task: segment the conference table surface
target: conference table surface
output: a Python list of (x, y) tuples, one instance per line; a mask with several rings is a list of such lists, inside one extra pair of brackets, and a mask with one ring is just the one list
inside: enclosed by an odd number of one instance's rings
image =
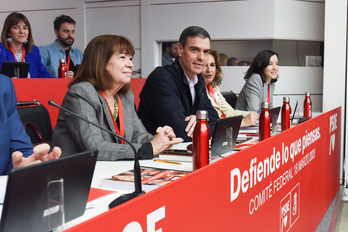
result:
[[(134, 165), (134, 161), (130, 160), (125, 160), (121, 161), (97, 161), (91, 185), (91, 188), (97, 188), (111, 190), (116, 192), (105, 195), (87, 203), (86, 210), (83, 216), (80, 217), (65, 224), (64, 229), (70, 228), (96, 216), (108, 211), (109, 209), (108, 207), (109, 203), (121, 195), (131, 192), (126, 190), (105, 188), (101, 186), (101, 181), (106, 178), (109, 178), (114, 175), (120, 173), (133, 169)], [(178, 162), (181, 164), (175, 164), (159, 162), (153, 161), (159, 157), (155, 157), (154, 159), (148, 160), (140, 160), (140, 167), (149, 167), (166, 169), (170, 169), (182, 171), (193, 171), (193, 166), (192, 162)], [(189, 143), (182, 143), (174, 146), (173, 148), (177, 149), (181, 149), (186, 148)], [(248, 143), (258, 143), (258, 136), (253, 138), (239, 144)], [(232, 151), (234, 152), (227, 153), (221, 156), (221, 158), (216, 158), (209, 162), (212, 163), (224, 157), (226, 157), (238, 151)], [(278, 117), (278, 123), (281, 122)], [(319, 115), (319, 113), (316, 113), (315, 116)]]
[[(65, 224), (64, 229), (67, 229), (72, 227), (87, 220), (105, 212), (109, 210), (108, 206), (110, 202), (121, 195), (130, 192), (125, 190), (117, 189), (103, 188), (101, 185), (101, 181), (106, 178), (109, 178), (114, 175), (123, 172), (130, 170), (134, 168), (134, 160), (123, 160), (121, 161), (97, 161), (96, 164), (92, 181), (91, 188), (97, 188), (111, 190), (116, 192), (105, 195), (87, 203), (86, 210), (83, 216), (80, 217)], [(148, 160), (140, 160), (140, 166), (145, 167), (167, 169), (177, 170), (182, 171), (193, 171), (193, 166), (192, 162), (177, 162), (178, 164), (167, 163), (161, 162), (156, 162), (153, 160), (158, 159), (157, 155), (154, 159)], [(187, 147), (190, 142), (185, 142), (174, 146), (173, 148), (178, 149), (182, 149)], [(235, 151), (225, 154), (212, 160), (211, 163), (223, 158), (231, 154), (237, 152)], [(258, 137), (256, 137), (241, 143), (248, 143), (257, 141)]]
[[(119, 196), (125, 193), (129, 193), (129, 191), (121, 190), (117, 189), (108, 189), (116, 192), (109, 194), (96, 199), (88, 203), (84, 215), (80, 217), (65, 224), (64, 229), (67, 229), (96, 216), (105, 212), (109, 210), (108, 206), (110, 202)], [(101, 187), (101, 180), (112, 176), (119, 173), (133, 169), (135, 163), (131, 160), (129, 161), (97, 161), (95, 168), (94, 174), (91, 185), (92, 188), (98, 188), (107, 189)], [(150, 167), (167, 169), (171, 169), (183, 171), (192, 171), (192, 162), (181, 162), (181, 164), (176, 164), (156, 162), (152, 159), (153, 160), (141, 160), (140, 163), (141, 167)]]

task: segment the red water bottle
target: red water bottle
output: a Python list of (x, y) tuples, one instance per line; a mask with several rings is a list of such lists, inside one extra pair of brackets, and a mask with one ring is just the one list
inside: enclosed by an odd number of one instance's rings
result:
[(267, 102), (263, 102), (261, 105), (261, 111), (259, 119), (259, 141), (261, 141), (265, 139), (270, 137), (271, 129), (270, 125), (271, 121), (271, 117), (269, 111), (269, 103)]
[(291, 122), (290, 118), (291, 112), (291, 108), (289, 103), (290, 99), (289, 97), (283, 97), (283, 105), (281, 111), (281, 131), (285, 131), (285, 130), (290, 128), (290, 122)]
[(210, 159), (209, 150), (210, 131), (207, 120), (208, 118), (208, 112), (204, 110), (199, 110), (196, 114), (196, 125), (193, 134), (193, 170), (196, 170), (209, 164)]
[(58, 78), (66, 78), (67, 74), (66, 66), (65, 61), (65, 60), (66, 59), (63, 58), (59, 59), (58, 75)]
[(311, 118), (312, 116), (312, 105), (310, 97), (310, 93), (306, 92), (305, 95), (304, 106), (303, 110), (304, 108), (304, 113), (302, 114), (304, 114), (303, 118)]

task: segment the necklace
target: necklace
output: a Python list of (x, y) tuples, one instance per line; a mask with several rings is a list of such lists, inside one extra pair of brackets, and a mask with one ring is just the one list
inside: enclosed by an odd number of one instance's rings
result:
[[(118, 117), (119, 109), (117, 100), (116, 100), (114, 96), (114, 112), (113, 110), (112, 115), (115, 121), (116, 121), (117, 117)], [(111, 105), (108, 101), (106, 98), (106, 100), (111, 110)]]

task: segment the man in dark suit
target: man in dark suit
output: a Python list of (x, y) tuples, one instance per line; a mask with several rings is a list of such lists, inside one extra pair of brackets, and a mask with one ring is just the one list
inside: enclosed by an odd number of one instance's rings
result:
[(210, 34), (204, 29), (197, 26), (192, 26), (185, 29), (180, 36), (178, 47), (178, 56), (173, 64), (163, 67), (157, 67), (149, 76), (140, 94), (140, 100), (138, 114), (148, 132), (155, 134), (156, 127), (167, 125), (172, 127), (177, 137), (181, 137), (186, 141), (191, 141), (196, 121), (196, 110), (204, 110), (208, 111), (209, 121), (208, 123), (211, 131), (213, 131), (218, 117), (217, 113), (212, 106), (210, 101), (207, 96), (204, 80), (200, 74), (207, 62), (210, 51)]

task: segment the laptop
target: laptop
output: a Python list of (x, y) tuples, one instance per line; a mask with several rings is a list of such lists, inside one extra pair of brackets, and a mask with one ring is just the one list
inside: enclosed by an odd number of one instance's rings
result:
[(281, 107), (280, 106), (278, 107), (270, 108), (269, 110), (272, 122), (271, 120), (272, 124), (273, 122), (274, 118), (276, 123), (277, 120), (280, 112)]
[[(57, 223), (56, 218), (53, 218), (54, 214), (61, 207), (53, 206), (60, 198), (59, 190), (62, 189), (55, 182), (63, 179), (63, 183), (65, 222), (70, 221), (84, 214), (98, 153), (98, 151), (89, 151), (25, 167), (17, 169), (13, 169), (8, 176), (8, 180), (1, 219), (0, 226), (0, 231), (4, 232), (11, 231), (26, 231), (45, 232), (49, 231), (54, 223)], [(64, 217), (60, 216), (61, 220)]]
[(280, 111), (281, 107), (280, 106), (278, 107), (270, 108), (269, 110), (271, 118), (272, 130), (272, 134), (276, 133), (277, 125), (277, 121)]
[(29, 62), (19, 62), (7, 61), (3, 61), (2, 64), (1, 68), (0, 73), (5, 75), (11, 78), (27, 78), (28, 76), (28, 75), (30, 64)]
[[(234, 150), (243, 116), (239, 115), (241, 116), (230, 117), (218, 119), (215, 126), (215, 130), (212, 132), (211, 146), (210, 153), (212, 158), (217, 157)], [(165, 160), (169, 160), (165, 154), (168, 154), (182, 156), (192, 156), (192, 151), (193, 147), (192, 143), (183, 143), (172, 146), (172, 149), (165, 150), (163, 153), (164, 155), (159, 154), (159, 159)], [(189, 161), (185, 159), (184, 161)]]
[(212, 135), (211, 146), (211, 158), (217, 157), (234, 150), (240, 127), (243, 116), (239, 116), (223, 118), (220, 119), (216, 122), (215, 129)]

